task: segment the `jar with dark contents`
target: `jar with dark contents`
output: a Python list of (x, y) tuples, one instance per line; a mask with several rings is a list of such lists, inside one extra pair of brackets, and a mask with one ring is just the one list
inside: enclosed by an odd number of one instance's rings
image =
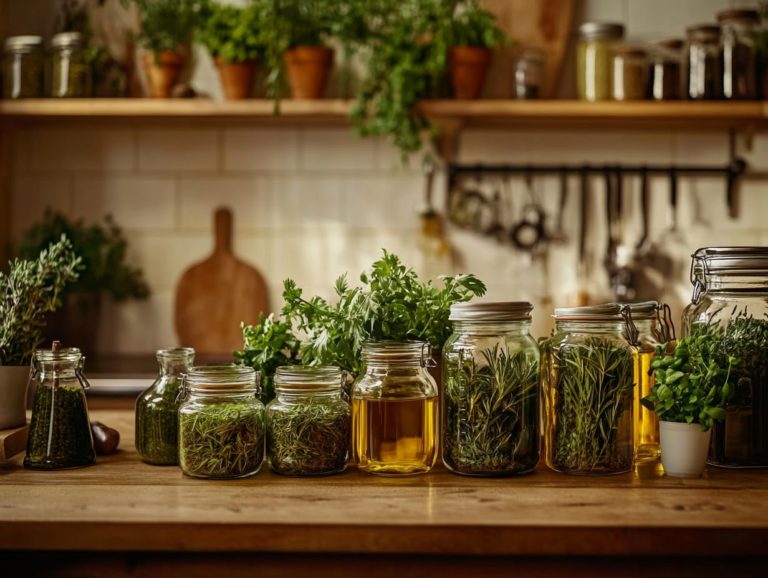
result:
[(85, 98), (92, 96), (92, 82), (91, 67), (87, 59), (85, 41), (83, 35), (78, 32), (64, 32), (55, 35), (51, 41), (51, 96), (55, 98)]
[(3, 99), (39, 98), (43, 96), (44, 74), (44, 59), (42, 38), (38, 36), (14, 36), (6, 39), (4, 47), (3, 86)]
[(681, 70), (684, 42), (680, 39), (670, 39), (656, 43), (653, 49), (650, 87), (651, 97), (655, 100), (680, 100), (682, 82), (681, 75)]
[(687, 28), (687, 42), (685, 59), (687, 72), (687, 86), (686, 97), (693, 100), (713, 100), (721, 98), (722, 92), (722, 81), (720, 53), (720, 28), (716, 25), (698, 25)]
[(515, 99), (540, 99), (542, 78), (544, 69), (545, 59), (545, 55), (543, 51), (535, 48), (526, 48), (521, 54), (516, 63), (515, 68)]
[(722, 95), (724, 99), (742, 100), (757, 99), (757, 86), (758, 52), (755, 39), (759, 22), (758, 12), (754, 10), (726, 10), (717, 14), (721, 29), (720, 43), (722, 55)]
[(628, 46), (619, 46), (614, 51), (612, 65), (612, 98), (618, 101), (641, 100), (646, 99), (648, 92), (648, 60), (646, 51), (640, 47)]

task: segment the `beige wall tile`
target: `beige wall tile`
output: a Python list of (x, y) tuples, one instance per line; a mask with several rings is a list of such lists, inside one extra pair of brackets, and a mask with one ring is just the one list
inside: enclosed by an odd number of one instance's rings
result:
[(85, 126), (75, 128), (41, 128), (29, 130), (17, 139), (16, 144), (18, 148), (15, 152), (16, 165), (20, 170), (31, 171), (125, 171), (133, 170), (135, 166), (134, 151), (134, 134), (131, 130), (121, 129), (92, 129)]
[(141, 128), (138, 133), (138, 171), (163, 171), (186, 172), (213, 171), (219, 169), (219, 136), (217, 129), (159, 129)]
[(73, 216), (73, 187), (72, 178), (66, 174), (55, 177), (29, 177), (21, 176), (16, 179), (13, 184), (11, 209), (12, 213), (12, 227), (14, 236), (20, 235), (31, 225), (41, 220), (47, 208), (62, 212), (66, 215)]
[(103, 353), (135, 353), (147, 354), (161, 348), (172, 347), (178, 345), (173, 323), (173, 311), (174, 295), (172, 291), (156, 291), (146, 301), (130, 301), (118, 304), (108, 300), (103, 303), (101, 324), (99, 331), (99, 340)]
[(305, 170), (330, 171), (341, 170), (366, 171), (376, 168), (378, 143), (376, 139), (366, 138), (362, 139), (353, 133), (351, 127), (341, 129), (305, 129), (301, 131), (301, 168)]
[(251, 128), (247, 129), (227, 129), (224, 133), (224, 169), (228, 171), (253, 171), (264, 170), (289, 171), (297, 169), (299, 164), (299, 133), (297, 129), (289, 128), (270, 129)]
[(249, 230), (271, 226), (273, 221), (272, 182), (268, 177), (194, 177), (180, 179), (179, 186), (178, 212), (179, 216), (178, 226), (185, 229), (189, 228), (211, 230), (214, 212), (219, 207), (229, 207), (233, 210), (235, 231)]

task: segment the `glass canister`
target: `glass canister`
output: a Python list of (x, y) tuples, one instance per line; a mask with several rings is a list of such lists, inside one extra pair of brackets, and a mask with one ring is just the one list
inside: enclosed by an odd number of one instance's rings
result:
[(617, 101), (642, 100), (648, 97), (648, 85), (649, 69), (647, 52), (642, 48), (630, 46), (620, 46), (615, 48), (612, 61), (612, 98)]
[(96, 463), (85, 392), (89, 385), (83, 373), (85, 358), (78, 348), (61, 348), (59, 342), (54, 342), (51, 350), (37, 350), (33, 357), (31, 379), (36, 387), (24, 466), (29, 469), (50, 470), (88, 466)]
[(621, 24), (611, 23), (589, 22), (581, 25), (579, 29), (580, 39), (577, 46), (577, 90), (579, 99), (589, 101), (607, 100), (611, 98), (612, 90), (612, 70), (611, 61), (614, 47), (624, 38), (624, 28)]
[(353, 458), (358, 467), (364, 472), (393, 476), (425, 473), (435, 465), (438, 451), (438, 392), (436, 384), (426, 368), (431, 365), (431, 349), (428, 343), (416, 341), (410, 342), (382, 341), (365, 343), (363, 347), (364, 372), (352, 385)]
[(607, 305), (559, 309), (555, 313), (555, 330), (547, 346), (548, 358), (545, 375), (545, 422), (544, 435), (546, 463), (553, 470), (569, 474), (590, 475), (605, 475), (632, 471), (634, 454), (633, 435), (634, 351), (638, 333), (629, 316), (629, 307), (616, 304)]
[(261, 468), (265, 451), (265, 433), (264, 406), (259, 399), (259, 373), (252, 368), (232, 365), (192, 367), (184, 378), (182, 394), (186, 397), (179, 410), (179, 461), (182, 471), (189, 476), (217, 479), (240, 478), (256, 474)]
[(43, 96), (44, 78), (44, 59), (43, 42), (41, 36), (13, 36), (6, 39), (4, 45), (3, 90), (3, 98), (8, 99), (33, 98), (39, 98)]
[(482, 476), (498, 476), (528, 473), (536, 466), (539, 456), (539, 418), (540, 356), (538, 346), (529, 333), (533, 306), (526, 302), (473, 303), (452, 305), (450, 316), (454, 331), (443, 347), (442, 447), (444, 464), (454, 473)]
[(710, 100), (722, 98), (722, 82), (720, 48), (720, 28), (716, 25), (699, 25), (687, 28), (687, 42), (685, 54), (687, 72), (686, 97), (693, 100)]
[(708, 463), (718, 466), (739, 468), (768, 467), (768, 354), (768, 247), (711, 247), (697, 250), (692, 256), (691, 279), (694, 287), (691, 303), (684, 312), (684, 332), (695, 335), (700, 332), (714, 332), (722, 342), (723, 351), (737, 360), (730, 377), (732, 396), (727, 405), (725, 421), (714, 423)]
[(178, 465), (178, 411), (180, 403), (180, 393), (183, 376), (194, 363), (195, 350), (191, 348), (158, 349), (156, 356), (159, 366), (159, 374), (154, 383), (137, 398), (135, 409), (135, 445), (138, 453), (142, 460), (153, 465)]
[(654, 100), (664, 101), (680, 99), (681, 91), (681, 68), (684, 43), (681, 39), (670, 39), (656, 43), (653, 47), (651, 73), (651, 95)]
[(267, 446), (272, 471), (281, 475), (300, 476), (327, 475), (344, 471), (349, 454), (351, 427), (351, 412), (349, 404), (342, 398), (343, 373), (338, 367), (326, 366), (311, 367), (295, 366), (284, 366), (277, 369), (274, 380), (276, 396), (267, 406)]
[(545, 62), (545, 55), (543, 51), (535, 48), (525, 48), (517, 60), (515, 66), (515, 97), (518, 99), (536, 99), (540, 98), (541, 92), (541, 86)]
[(737, 99), (748, 100), (757, 98), (758, 49), (756, 41), (759, 23), (759, 16), (757, 10), (726, 10), (717, 14), (721, 29), (720, 41), (722, 57), (722, 96), (726, 99)]
[(85, 39), (80, 32), (63, 32), (55, 35), (51, 41), (51, 96), (55, 98), (86, 98), (92, 96), (92, 77), (91, 66), (87, 60)]

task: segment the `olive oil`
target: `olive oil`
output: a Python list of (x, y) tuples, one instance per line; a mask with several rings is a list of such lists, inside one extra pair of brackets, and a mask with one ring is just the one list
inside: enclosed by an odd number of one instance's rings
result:
[(635, 458), (637, 462), (656, 460), (660, 455), (658, 418), (655, 412), (644, 407), (639, 400), (649, 395), (654, 385), (654, 379), (651, 366), (655, 356), (655, 351), (634, 351), (636, 386), (634, 398), (634, 438)]
[(354, 460), (360, 469), (367, 472), (385, 475), (405, 475), (427, 472), (434, 466), (437, 456), (437, 397), (403, 398), (353, 398), (353, 442)]

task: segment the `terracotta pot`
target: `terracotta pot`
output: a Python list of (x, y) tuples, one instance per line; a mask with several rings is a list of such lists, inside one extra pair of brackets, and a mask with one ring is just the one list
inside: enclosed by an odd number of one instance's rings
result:
[(0, 430), (24, 425), (26, 421), (26, 392), (28, 384), (30, 370), (29, 366), (0, 366)]
[(286, 51), (284, 57), (293, 99), (317, 99), (323, 96), (334, 55), (333, 50), (327, 47), (319, 46), (299, 46)]
[(144, 53), (143, 58), (149, 86), (151, 98), (170, 98), (174, 87), (178, 82), (185, 62), (183, 57), (179, 53), (168, 51), (164, 51), (158, 55), (154, 53)]
[(468, 100), (476, 99), (481, 96), (492, 53), (490, 49), (470, 46), (457, 46), (450, 49), (449, 58), (450, 73), (455, 99)]
[(218, 56), (215, 60), (225, 98), (229, 100), (238, 100), (250, 98), (256, 73), (257, 62), (255, 60), (242, 62), (226, 62)]
[(44, 334), (46, 340), (42, 347), (49, 347), (53, 340), (59, 340), (66, 347), (79, 347), (86, 356), (92, 356), (96, 353), (98, 332), (101, 316), (101, 294), (86, 293), (69, 295), (65, 300), (62, 307), (48, 317)]

